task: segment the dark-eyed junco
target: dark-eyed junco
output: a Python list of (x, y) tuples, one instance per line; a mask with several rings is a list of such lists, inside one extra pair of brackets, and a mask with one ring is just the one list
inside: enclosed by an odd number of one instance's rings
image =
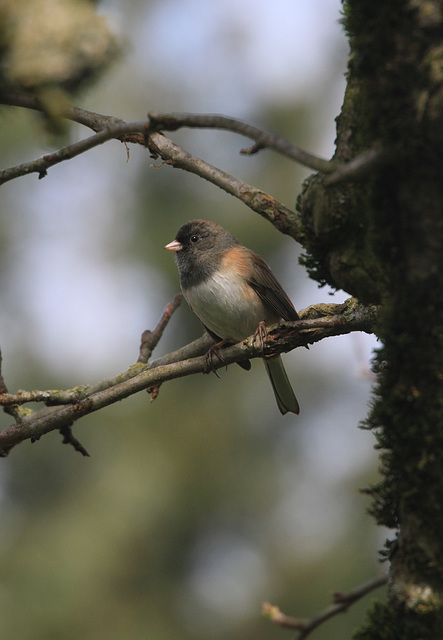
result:
[[(298, 315), (292, 303), (266, 263), (259, 255), (244, 246), (232, 235), (218, 224), (203, 220), (193, 220), (183, 225), (178, 231), (174, 240), (165, 246), (166, 250), (175, 251), (182, 291), (189, 305), (211, 335), (222, 344), (239, 342), (253, 334), (263, 323), (270, 324), (283, 320), (289, 321), (298, 319)], [(263, 359), (270, 379), (280, 412), (284, 415), (288, 412), (299, 413), (299, 406), (286, 373), (280, 355)], [(239, 363), (243, 368), (250, 369), (250, 361)]]

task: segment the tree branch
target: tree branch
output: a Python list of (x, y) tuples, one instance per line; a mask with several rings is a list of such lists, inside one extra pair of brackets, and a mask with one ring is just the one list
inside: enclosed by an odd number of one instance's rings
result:
[[(113, 116), (109, 116), (68, 105), (62, 111), (62, 116), (69, 120), (79, 123), (97, 132), (109, 126), (116, 124), (126, 124), (123, 120)], [(0, 92), (0, 104), (20, 107), (41, 112), (45, 111), (44, 107), (36, 97), (25, 93)]]
[(5, 183), (16, 178), (33, 173), (38, 173), (40, 179), (46, 176), (49, 168), (61, 162), (75, 157), (111, 139), (119, 139), (124, 141), (129, 134), (140, 133), (144, 134), (148, 130), (149, 122), (138, 122), (126, 123), (108, 124), (95, 134), (85, 139), (62, 148), (52, 153), (44, 155), (37, 159), (6, 169), (0, 171), (0, 186)]
[[(0, 172), (0, 185), (19, 176), (35, 172), (42, 178), (51, 166), (76, 156), (111, 139), (141, 144), (149, 148), (153, 157), (161, 157), (168, 164), (200, 176), (233, 195), (270, 221), (279, 230), (297, 239), (302, 233), (298, 216), (273, 197), (190, 154), (158, 131), (162, 128), (176, 129), (183, 126), (221, 128), (246, 135), (255, 141), (255, 146), (246, 153), (252, 153), (266, 146), (320, 171), (330, 173), (336, 171), (337, 165), (312, 156), (283, 139), (231, 118), (220, 116), (160, 115), (152, 113), (149, 121), (128, 123), (119, 119), (69, 106), (64, 110), (63, 116), (88, 127), (96, 133), (86, 139), (35, 160)], [(5, 411), (13, 415), (17, 423), (0, 433), (0, 447), (4, 455), (12, 446), (25, 439), (35, 440), (52, 429), (61, 429), (65, 439), (81, 451), (70, 430), (75, 420), (143, 389), (151, 390), (155, 398), (160, 385), (166, 380), (205, 371), (205, 359), (201, 357), (213, 342), (208, 335), (149, 365), (146, 364), (178, 302), (176, 297), (155, 331), (143, 333), (138, 361), (124, 373), (89, 386), (78, 386), (73, 389), (56, 391), (20, 391), (16, 394), (9, 394), (4, 384), (1, 390), (0, 401)], [(357, 330), (371, 331), (375, 312), (353, 304), (344, 304), (333, 316), (326, 310), (336, 306), (324, 305), (314, 313), (315, 307), (310, 307), (299, 322), (270, 328), (270, 336), (265, 348), (265, 355), (282, 352), (330, 336)], [(249, 340), (223, 351), (224, 363), (229, 364), (245, 358), (259, 357), (263, 352)], [(42, 108), (37, 98), (24, 94), (1, 94), (0, 102), (40, 111)], [(46, 407), (32, 411), (22, 406), (29, 402), (43, 402)]]
[(148, 114), (151, 124), (158, 130), (174, 131), (182, 127), (195, 128), (203, 128), (227, 130), (244, 136), (254, 140), (256, 144), (251, 148), (242, 150), (242, 153), (250, 155), (264, 148), (272, 149), (301, 164), (321, 173), (331, 173), (338, 167), (335, 162), (322, 159), (304, 150), (278, 135), (269, 133), (236, 119), (217, 114), (161, 114), (152, 112)]
[[(149, 113), (149, 121), (128, 123), (116, 117), (104, 115), (71, 106), (67, 106), (61, 114), (66, 118), (90, 128), (98, 134), (32, 161), (0, 171), (0, 185), (15, 178), (32, 173), (38, 173), (40, 179), (46, 175), (48, 168), (65, 160), (73, 158), (111, 139), (150, 146), (147, 139), (149, 133), (157, 134), (162, 130), (174, 131), (182, 127), (219, 129), (231, 131), (250, 138), (256, 143), (250, 148), (241, 150), (245, 154), (253, 154), (264, 148), (272, 149), (306, 166), (326, 175), (325, 185), (331, 186), (339, 182), (357, 180), (371, 171), (386, 157), (381, 150), (371, 150), (345, 164), (340, 164), (333, 160), (324, 160), (304, 150), (278, 135), (269, 133), (236, 119), (216, 114), (167, 114)], [(221, 171), (216, 179), (213, 172), (218, 170), (206, 164), (205, 175), (201, 174), (202, 167), (194, 166), (192, 162), (203, 163), (189, 154), (187, 160), (182, 165), (173, 163), (173, 158), (169, 158), (168, 162), (201, 176), (237, 197), (241, 193), (226, 177), (234, 179)], [(242, 199), (246, 204), (271, 221), (279, 219), (279, 215), (268, 215), (269, 207), (262, 202), (268, 198), (285, 212), (284, 216), (289, 219), (295, 215), (266, 194), (239, 181), (240, 185), (244, 185), (248, 195)], [(0, 96), (0, 104), (16, 106), (39, 111), (44, 110), (37, 97), (26, 94), (4, 92)], [(168, 154), (168, 149), (159, 143), (158, 155)], [(151, 143), (154, 149), (159, 139), (155, 138)]]
[(357, 181), (365, 178), (377, 168), (389, 160), (389, 154), (379, 148), (372, 149), (361, 154), (347, 163), (337, 167), (335, 170), (325, 177), (324, 183), (326, 187), (334, 186), (342, 182), (351, 181)]
[(139, 355), (137, 363), (148, 363), (153, 351), (159, 342), (170, 319), (175, 310), (180, 306), (182, 298), (182, 294), (177, 294), (174, 298), (172, 302), (168, 303), (163, 313), (161, 318), (154, 331), (147, 330), (143, 332), (141, 342)]
[(2, 353), (0, 350), (0, 393), (3, 394), (8, 392), (8, 389), (3, 376), (2, 369)]
[[(297, 239), (301, 231), (299, 219), (295, 213), (271, 196), (262, 191), (192, 155), (156, 130), (158, 126), (150, 121), (127, 123), (118, 119), (73, 107), (66, 107), (64, 114), (66, 118), (84, 125), (96, 131), (95, 135), (29, 162), (0, 171), (0, 185), (15, 178), (37, 172), (40, 178), (45, 177), (49, 168), (61, 162), (75, 157), (111, 139), (118, 139), (124, 142), (141, 144), (149, 148), (154, 157), (160, 157), (170, 165), (198, 175), (239, 199), (249, 207), (271, 222), (277, 229)], [(37, 110), (41, 110), (38, 100), (27, 95), (15, 94), (8, 94), (0, 97), (0, 102)]]
[[(226, 130), (243, 135), (255, 141), (254, 147), (241, 151), (246, 154), (252, 154), (266, 147), (274, 150), (310, 168), (323, 173), (332, 173), (337, 167), (337, 163), (322, 159), (304, 150), (278, 135), (269, 133), (236, 119), (216, 114), (168, 114), (148, 113), (150, 130), (160, 131), (164, 130), (175, 131), (182, 127), (219, 129)], [(118, 124), (126, 124), (120, 119), (84, 110), (76, 107), (68, 106), (63, 113), (66, 118), (84, 125), (96, 131)], [(44, 111), (43, 107), (37, 98), (26, 94), (14, 93), (3, 93), (0, 97), (0, 104), (16, 106), (39, 111)]]
[(240, 200), (249, 207), (269, 221), (279, 230), (296, 238), (301, 232), (300, 220), (296, 213), (268, 194), (192, 155), (161, 133), (153, 132), (148, 135), (148, 145), (151, 152), (154, 156), (159, 156), (169, 164), (199, 176), (212, 183)]
[[(18, 403), (14, 402), (6, 402), (3, 408), (4, 412), (12, 416), (16, 421), (16, 422), (20, 422), (23, 416), (27, 411), (23, 409), (20, 405), (22, 403)], [(2, 368), (2, 363), (3, 357), (0, 349), (0, 397), (8, 397), (12, 394), (9, 394), (7, 385), (4, 379)]]
[[(20, 392), (16, 395), (0, 394), (0, 404), (7, 406), (39, 399), (48, 405), (57, 404), (25, 415), (19, 424), (8, 427), (0, 432), (0, 449), (5, 456), (11, 447), (26, 439), (36, 440), (46, 433), (69, 426), (82, 417), (148, 388), (154, 388), (167, 381), (189, 375), (206, 372), (206, 361), (203, 355), (213, 343), (213, 339), (206, 335), (181, 349), (147, 365), (140, 361), (121, 374), (88, 387), (79, 387), (66, 391), (44, 391)], [(268, 338), (263, 350), (266, 356), (289, 351), (295, 348), (319, 341), (326, 337), (345, 334), (354, 331), (372, 332), (377, 315), (377, 307), (365, 307), (352, 298), (340, 305), (315, 305), (300, 313), (302, 319), (295, 322), (273, 325), (268, 328)], [(262, 346), (252, 336), (246, 340), (223, 350), (223, 362), (214, 361), (214, 369), (242, 360), (263, 356)], [(66, 406), (59, 406), (63, 400)]]
[(333, 593), (333, 603), (327, 607), (317, 615), (310, 619), (305, 619), (290, 617), (280, 611), (279, 607), (264, 602), (262, 610), (263, 614), (276, 624), (285, 628), (298, 631), (299, 633), (296, 640), (303, 640), (309, 636), (316, 628), (331, 618), (339, 613), (345, 612), (350, 606), (375, 589), (385, 585), (388, 580), (388, 575), (382, 575), (363, 584), (346, 594), (339, 592)]

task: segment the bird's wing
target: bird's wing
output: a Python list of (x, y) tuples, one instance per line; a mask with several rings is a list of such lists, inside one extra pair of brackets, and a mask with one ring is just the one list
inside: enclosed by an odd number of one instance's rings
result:
[(299, 317), (291, 301), (265, 261), (257, 254), (253, 253), (252, 261), (254, 261), (255, 271), (254, 277), (248, 280), (249, 284), (256, 292), (265, 304), (275, 312), (279, 317), (287, 321), (298, 320)]

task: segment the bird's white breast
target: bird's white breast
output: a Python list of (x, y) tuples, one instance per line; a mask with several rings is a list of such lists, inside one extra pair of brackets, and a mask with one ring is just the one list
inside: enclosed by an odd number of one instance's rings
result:
[(263, 303), (242, 276), (230, 274), (228, 278), (219, 272), (214, 274), (199, 284), (183, 291), (184, 295), (194, 312), (208, 329), (223, 339), (228, 339), (234, 342), (239, 341), (254, 333), (260, 321), (265, 320)]

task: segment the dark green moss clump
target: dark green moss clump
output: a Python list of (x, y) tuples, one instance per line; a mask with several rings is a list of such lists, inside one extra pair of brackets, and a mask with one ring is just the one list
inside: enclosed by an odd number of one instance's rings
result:
[(297, 206), (304, 226), (306, 254), (301, 259), (317, 282), (343, 288), (363, 301), (382, 303), (377, 333), (381, 343), (374, 362), (377, 383), (367, 426), (375, 431), (381, 456), (381, 481), (366, 491), (372, 496), (371, 511), (378, 523), (396, 530), (395, 542), (390, 545), (391, 586), (387, 605), (375, 604), (364, 627), (354, 636), (360, 640), (418, 640), (443, 638), (443, 194), (443, 9), (440, 1), (401, 0), (383, 3), (368, 0), (345, 0), (343, 21), (351, 45), (346, 96), (337, 124), (336, 162), (348, 162), (370, 148), (383, 149), (386, 161), (359, 181), (327, 187), (323, 177), (316, 174), (305, 182)]
[(426, 592), (423, 594), (417, 593), (416, 598), (419, 603), (422, 597), (420, 606), (413, 609), (408, 609), (400, 604), (396, 606), (375, 602), (367, 615), (369, 620), (353, 635), (353, 640), (437, 640), (442, 637), (442, 621), (439, 614), (440, 603), (435, 601)]

